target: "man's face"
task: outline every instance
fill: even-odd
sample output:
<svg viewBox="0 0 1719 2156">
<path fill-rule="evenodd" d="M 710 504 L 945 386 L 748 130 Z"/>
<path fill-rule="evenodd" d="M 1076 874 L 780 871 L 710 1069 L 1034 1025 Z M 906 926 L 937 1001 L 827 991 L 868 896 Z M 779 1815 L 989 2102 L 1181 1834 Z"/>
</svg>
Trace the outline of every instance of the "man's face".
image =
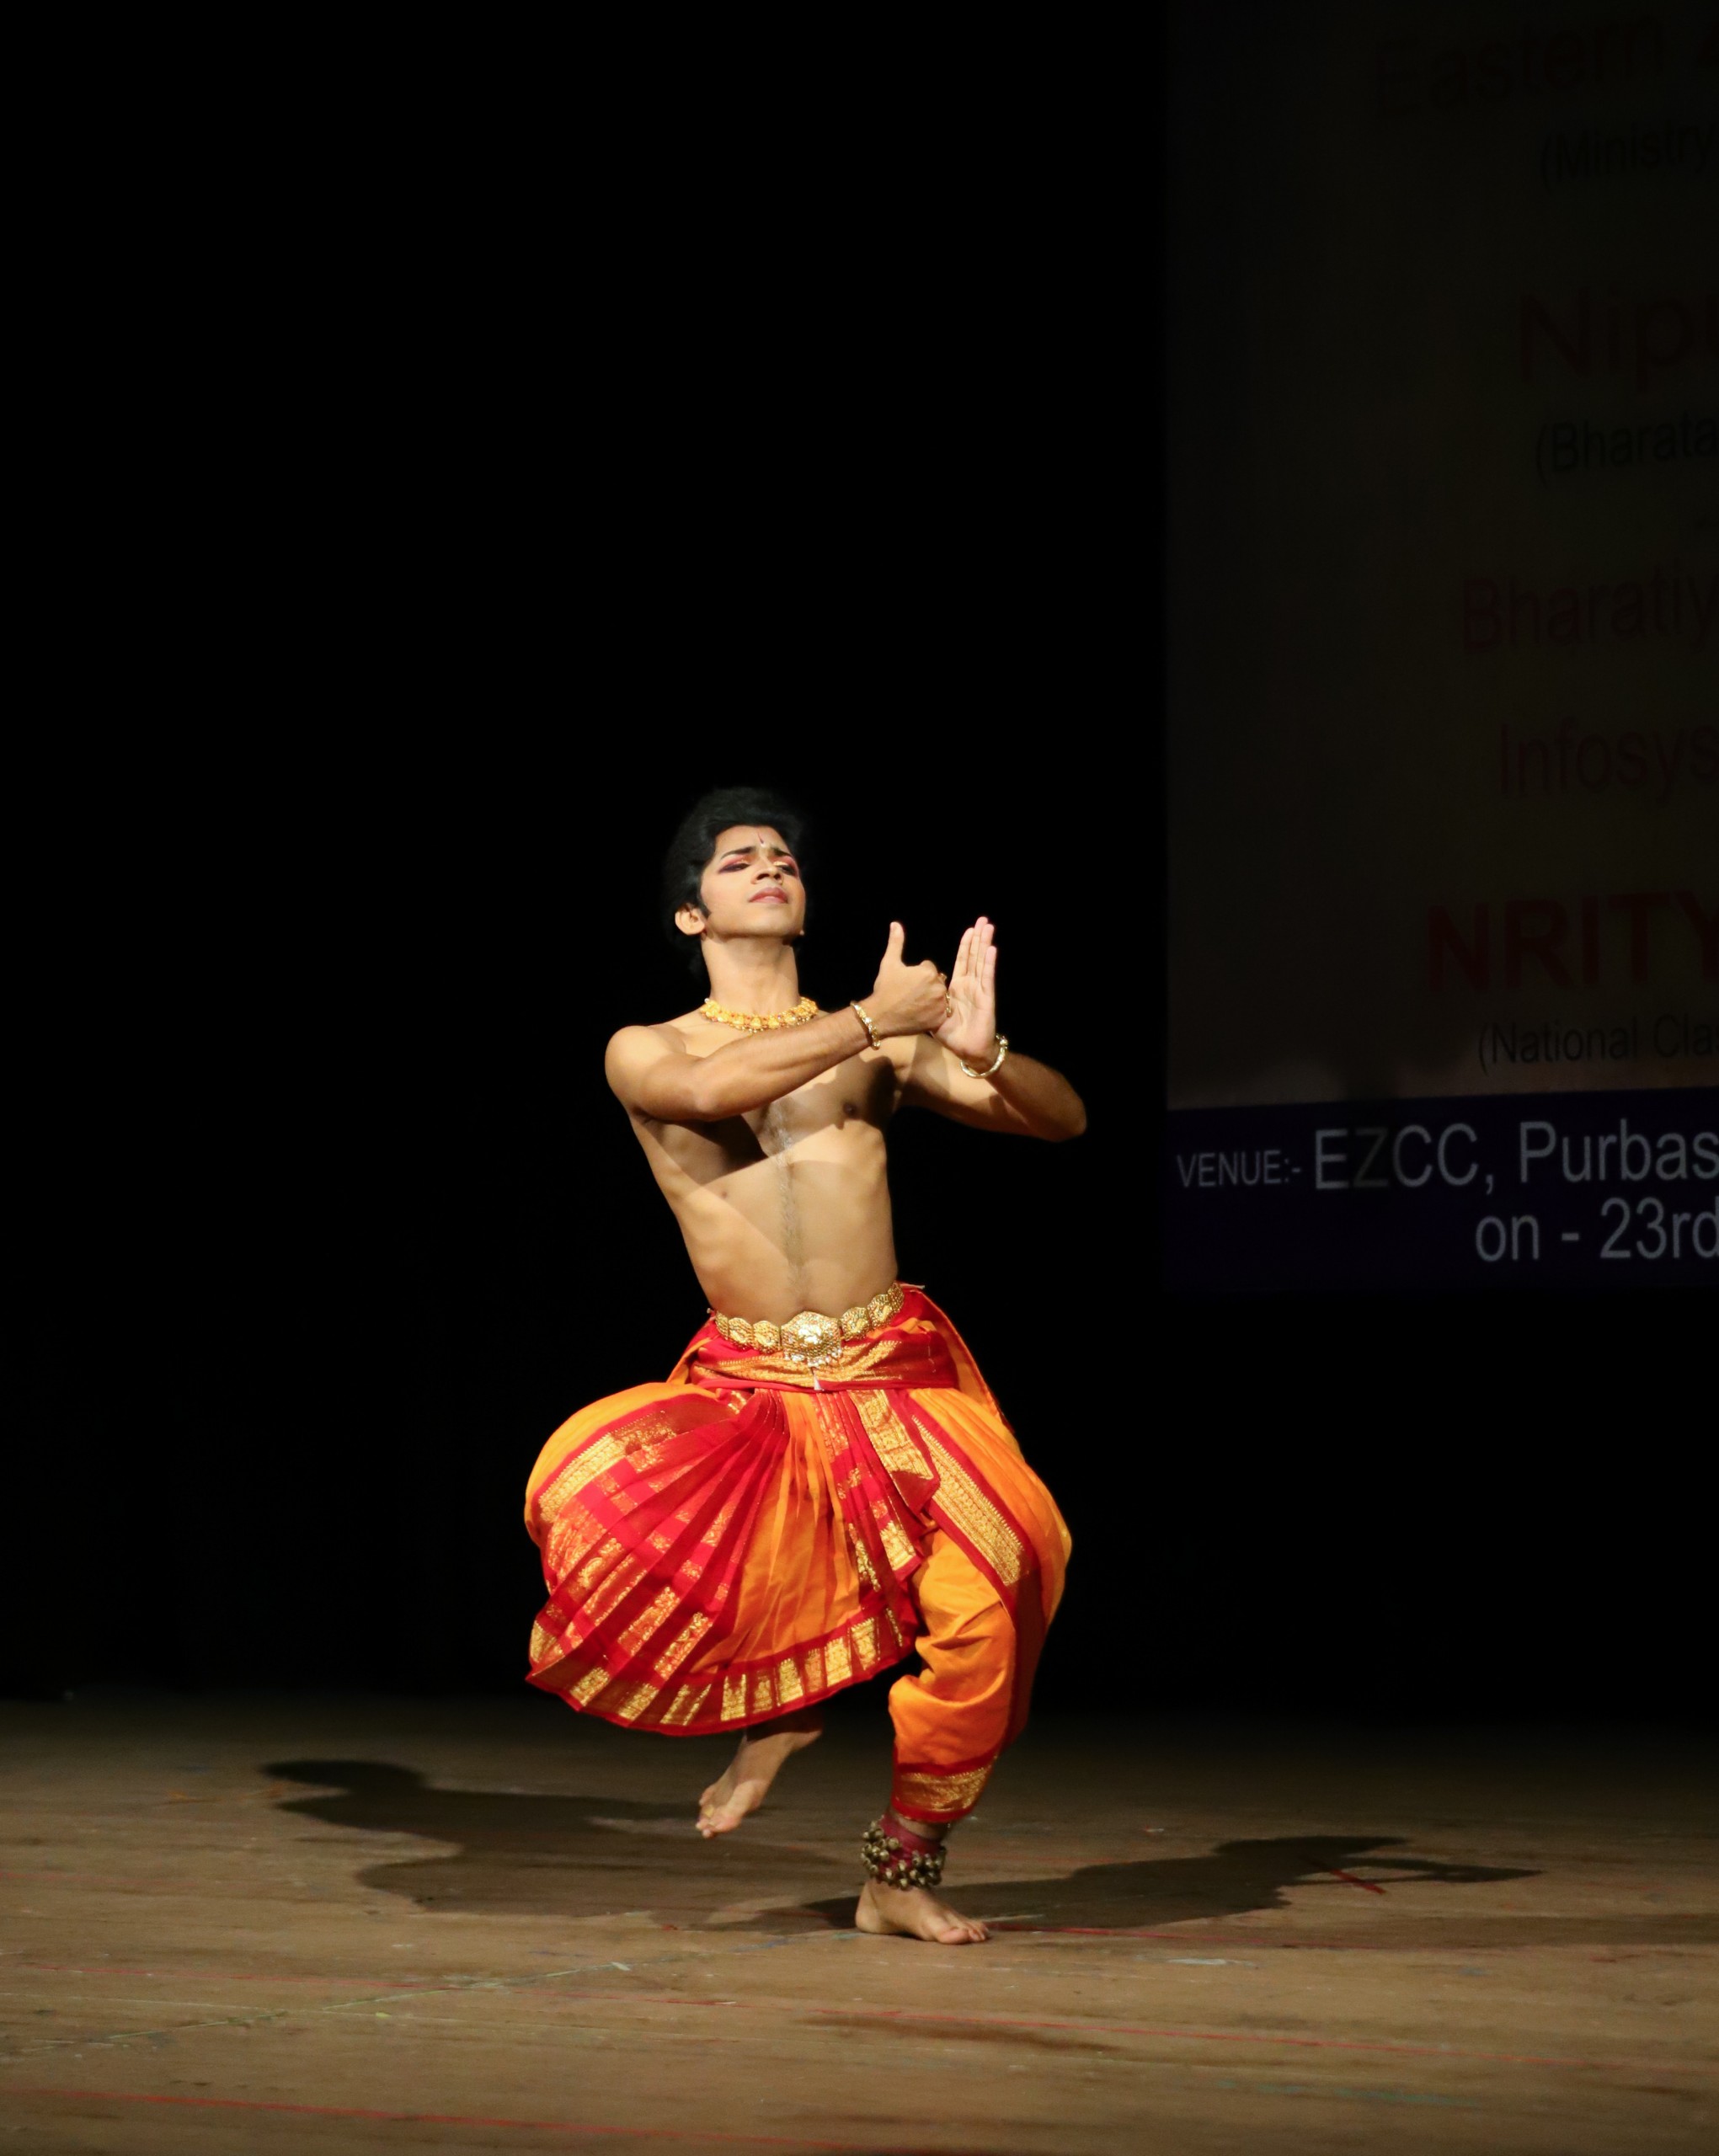
<svg viewBox="0 0 1719 2156">
<path fill-rule="evenodd" d="M 739 825 L 722 831 L 701 882 L 701 901 L 707 929 L 722 937 L 796 938 L 804 927 L 805 896 L 798 864 L 778 833 L 768 825 Z M 685 909 L 682 919 L 697 917 Z"/>
</svg>

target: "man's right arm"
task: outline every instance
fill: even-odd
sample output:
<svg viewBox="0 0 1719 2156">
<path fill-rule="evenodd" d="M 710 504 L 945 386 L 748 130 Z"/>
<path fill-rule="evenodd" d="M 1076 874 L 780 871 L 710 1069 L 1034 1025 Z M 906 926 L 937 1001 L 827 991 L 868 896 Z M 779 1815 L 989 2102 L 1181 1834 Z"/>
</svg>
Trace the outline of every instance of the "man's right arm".
<svg viewBox="0 0 1719 2156">
<path fill-rule="evenodd" d="M 734 1039 L 708 1055 L 693 1055 L 674 1029 L 648 1027 L 625 1027 L 610 1040 L 605 1069 L 611 1088 L 625 1105 L 659 1121 L 679 1123 L 713 1123 L 765 1106 L 868 1047 L 868 1037 L 857 1015 L 851 1009 L 819 1016 L 802 1027 Z"/>
<path fill-rule="evenodd" d="M 737 1038 L 707 1055 L 694 1056 L 671 1027 L 625 1027 L 611 1039 L 605 1061 L 609 1084 L 623 1104 L 656 1120 L 680 1123 L 713 1123 L 765 1107 L 869 1046 L 865 1027 L 851 1007 L 820 1015 L 803 1026 Z M 884 959 L 865 1006 L 878 1038 L 927 1032 L 943 1021 L 946 1007 L 943 979 L 930 961 L 910 966 L 901 960 L 903 933 L 900 924 L 892 924 Z"/>
</svg>

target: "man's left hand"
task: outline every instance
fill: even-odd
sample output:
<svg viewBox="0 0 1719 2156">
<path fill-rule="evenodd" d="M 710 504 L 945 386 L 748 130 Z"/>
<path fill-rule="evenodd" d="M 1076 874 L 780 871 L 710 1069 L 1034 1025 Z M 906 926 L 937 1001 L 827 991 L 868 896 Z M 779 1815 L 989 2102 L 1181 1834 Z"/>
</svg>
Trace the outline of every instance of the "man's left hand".
<svg viewBox="0 0 1719 2156">
<path fill-rule="evenodd" d="M 995 1053 L 996 1036 L 995 980 L 996 960 L 993 924 L 982 915 L 962 937 L 947 990 L 951 1009 L 932 1036 L 967 1065 L 982 1067 L 990 1065 Z"/>
</svg>

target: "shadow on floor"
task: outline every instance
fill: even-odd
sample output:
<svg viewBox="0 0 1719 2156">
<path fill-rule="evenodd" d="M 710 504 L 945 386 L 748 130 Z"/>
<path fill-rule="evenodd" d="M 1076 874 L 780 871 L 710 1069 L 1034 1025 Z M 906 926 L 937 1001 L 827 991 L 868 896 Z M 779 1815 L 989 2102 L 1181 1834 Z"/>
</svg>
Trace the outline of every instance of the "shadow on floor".
<svg viewBox="0 0 1719 2156">
<path fill-rule="evenodd" d="M 1517 1881 L 1535 1876 L 1532 1870 L 1460 1865 L 1381 1854 L 1401 1848 L 1401 1838 L 1355 1835 L 1252 1839 L 1224 1843 L 1204 1855 L 1161 1858 L 1080 1868 L 1070 1873 L 969 1889 L 961 1899 L 976 1907 L 975 1896 L 1018 1929 L 1132 1930 L 1231 1918 L 1289 1907 L 1289 1888 L 1324 1885 L 1358 1897 L 1367 1890 L 1340 1876 L 1359 1865 L 1387 1897 L 1393 1885 L 1412 1881 L 1458 1886 Z M 830 1925 L 851 1925 L 856 1903 L 851 1894 L 805 1905 L 798 1913 Z M 784 1913 L 771 1912 L 772 1927 Z"/>
<path fill-rule="evenodd" d="M 356 1832 L 412 1835 L 455 1846 L 451 1853 L 409 1856 L 370 1865 L 358 1875 L 364 1886 L 408 1897 L 424 1908 L 579 1918 L 638 1912 L 697 1925 L 727 1913 L 728 1924 L 780 1934 L 851 1926 L 857 1864 L 816 1848 L 770 1840 L 767 1824 L 707 1844 L 695 1834 L 691 1806 L 506 1790 L 478 1791 L 432 1787 L 414 1769 L 370 1761 L 299 1759 L 268 1766 L 270 1777 L 318 1785 L 321 1792 L 289 1800 L 279 1808 Z M 1398 1855 L 1400 1838 L 1362 1834 L 1231 1841 L 1202 1856 L 1168 1856 L 1078 1869 L 1064 1876 L 985 1883 L 985 1861 L 977 1840 L 955 1848 L 978 1881 L 954 1898 L 979 1913 L 1018 1919 L 1022 1929 L 1133 1930 L 1284 1908 L 1289 1888 L 1320 1882 L 1358 1900 L 1364 1891 L 1336 1876 L 1359 1865 L 1387 1890 L 1405 1881 L 1455 1886 L 1503 1883 L 1535 1876 L 1524 1870 L 1456 1865 Z"/>
<path fill-rule="evenodd" d="M 849 1867 L 814 1849 L 739 1834 L 707 1844 L 695 1832 L 693 1806 L 517 1791 L 443 1789 L 429 1785 L 416 1770 L 374 1761 L 299 1758 L 268 1765 L 263 1771 L 274 1779 L 318 1785 L 327 1792 L 288 1800 L 277 1807 L 337 1827 L 457 1844 L 452 1854 L 414 1856 L 371 1865 L 357 1876 L 365 1886 L 407 1897 L 424 1908 L 580 1917 L 648 1911 L 668 1919 L 697 1923 L 736 1905 L 795 1901 L 849 1876 Z M 824 1919 L 801 1916 L 800 1929 L 824 1928 Z"/>
</svg>

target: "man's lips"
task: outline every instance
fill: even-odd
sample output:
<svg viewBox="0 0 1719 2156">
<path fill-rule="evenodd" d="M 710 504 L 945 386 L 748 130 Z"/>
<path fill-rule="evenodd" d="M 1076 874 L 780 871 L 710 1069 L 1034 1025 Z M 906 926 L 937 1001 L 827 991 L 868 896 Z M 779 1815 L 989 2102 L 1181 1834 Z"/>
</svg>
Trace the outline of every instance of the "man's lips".
<svg viewBox="0 0 1719 2156">
<path fill-rule="evenodd" d="M 776 889 L 767 889 L 754 894 L 749 903 L 773 902 L 786 905 L 789 903 L 787 894 Z"/>
</svg>

